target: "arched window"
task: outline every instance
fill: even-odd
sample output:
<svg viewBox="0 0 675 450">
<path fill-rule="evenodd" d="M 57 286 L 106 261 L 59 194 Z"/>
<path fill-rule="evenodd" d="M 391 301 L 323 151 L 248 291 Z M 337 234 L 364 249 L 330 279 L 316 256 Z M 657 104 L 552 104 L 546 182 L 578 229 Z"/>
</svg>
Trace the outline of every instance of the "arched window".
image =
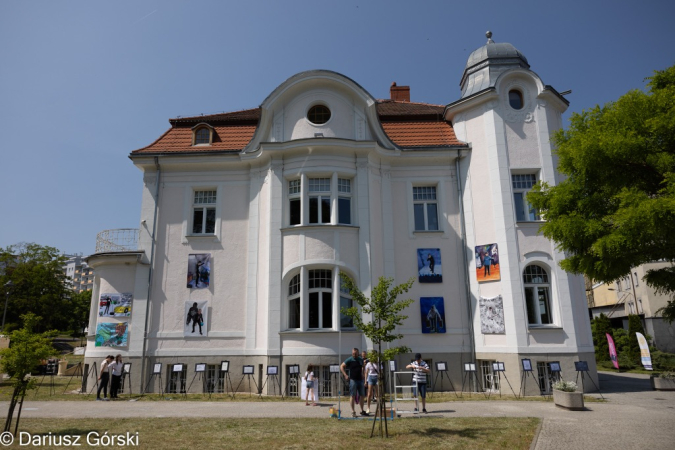
<svg viewBox="0 0 675 450">
<path fill-rule="evenodd" d="M 332 328 L 332 271 L 325 269 L 318 269 L 316 270 L 309 270 L 308 289 L 308 293 L 309 319 L 308 328 L 313 329 L 328 328 Z"/>
<path fill-rule="evenodd" d="M 529 325 L 535 325 L 548 324 L 552 323 L 552 317 L 550 307 L 550 285 L 549 276 L 547 272 L 543 267 L 533 264 L 527 266 L 523 273 L 523 278 Z"/>
<path fill-rule="evenodd" d="M 290 281 L 288 291 L 289 319 L 288 328 L 300 328 L 300 299 L 301 295 L 300 274 L 296 274 Z"/>
<path fill-rule="evenodd" d="M 514 89 L 514 90 L 509 91 L 509 103 L 512 108 L 518 110 L 522 109 L 524 105 L 522 93 L 519 91 Z"/>
<path fill-rule="evenodd" d="M 210 138 L 211 131 L 206 127 L 200 127 L 202 128 L 197 129 L 195 133 L 194 141 L 194 145 L 206 144 L 210 144 L 211 139 Z"/>
</svg>

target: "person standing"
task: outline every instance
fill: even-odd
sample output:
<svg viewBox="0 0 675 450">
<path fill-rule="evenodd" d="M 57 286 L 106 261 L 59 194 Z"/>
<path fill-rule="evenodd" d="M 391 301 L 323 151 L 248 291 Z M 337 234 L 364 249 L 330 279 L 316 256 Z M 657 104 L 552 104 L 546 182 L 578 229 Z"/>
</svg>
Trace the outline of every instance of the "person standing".
<svg viewBox="0 0 675 450">
<path fill-rule="evenodd" d="M 410 364 L 405 367 L 408 369 L 412 369 L 414 373 L 413 380 L 416 384 L 418 388 L 414 391 L 417 398 L 419 390 L 419 395 L 422 399 L 422 411 L 427 414 L 426 405 L 427 381 L 427 373 L 430 373 L 430 369 L 427 363 L 423 361 L 420 353 L 415 354 L 415 360 Z M 418 411 L 418 404 L 416 399 L 416 404 L 415 411 Z"/>
<path fill-rule="evenodd" d="M 376 363 L 372 361 L 367 361 L 365 368 L 366 376 L 368 393 L 367 394 L 367 406 L 366 413 L 370 414 L 370 408 L 371 400 L 374 400 L 375 394 L 376 389 L 378 384 L 379 370 Z"/>
<path fill-rule="evenodd" d="M 361 410 L 360 414 L 364 416 L 370 415 L 364 411 L 364 400 L 365 392 L 363 376 L 364 372 L 364 368 L 363 359 L 359 356 L 359 352 L 358 348 L 353 348 L 351 357 L 347 359 L 341 364 L 340 368 L 345 380 L 349 380 L 350 399 L 350 403 L 352 411 L 352 417 L 357 417 L 355 410 L 355 399 L 358 394 L 360 396 L 359 403 Z"/>
<path fill-rule="evenodd" d="M 109 374 L 110 366 L 113 360 L 114 359 L 112 355 L 108 355 L 101 363 L 99 376 L 98 377 L 99 386 L 97 392 L 97 401 L 108 400 L 107 396 L 108 390 L 109 378 Z M 103 389 L 104 398 L 102 399 L 100 398 L 100 394 Z"/>
<path fill-rule="evenodd" d="M 309 400 L 311 392 L 312 402 L 312 406 L 317 406 L 316 400 L 315 389 L 314 382 L 315 384 L 315 376 L 313 371 L 313 367 L 310 363 L 305 374 L 306 388 L 306 406 L 310 406 Z"/>
<path fill-rule="evenodd" d="M 485 254 L 483 259 L 484 269 L 484 277 L 486 277 L 490 276 L 490 266 L 492 262 L 492 258 L 488 250 Z"/>
<path fill-rule="evenodd" d="M 123 367 L 122 354 L 117 354 L 114 362 L 110 365 L 111 369 L 111 387 L 110 398 L 115 399 L 119 398 L 118 393 L 121 386 L 121 382 Z"/>
</svg>

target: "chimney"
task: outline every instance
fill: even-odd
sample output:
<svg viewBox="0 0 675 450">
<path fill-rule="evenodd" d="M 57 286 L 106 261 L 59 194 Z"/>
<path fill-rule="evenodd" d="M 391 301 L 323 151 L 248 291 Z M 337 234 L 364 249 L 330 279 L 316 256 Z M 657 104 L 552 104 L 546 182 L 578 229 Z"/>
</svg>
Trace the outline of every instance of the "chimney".
<svg viewBox="0 0 675 450">
<path fill-rule="evenodd" d="M 397 86 L 396 82 L 392 82 L 390 89 L 390 99 L 394 101 L 406 102 L 410 102 L 410 86 Z"/>
</svg>

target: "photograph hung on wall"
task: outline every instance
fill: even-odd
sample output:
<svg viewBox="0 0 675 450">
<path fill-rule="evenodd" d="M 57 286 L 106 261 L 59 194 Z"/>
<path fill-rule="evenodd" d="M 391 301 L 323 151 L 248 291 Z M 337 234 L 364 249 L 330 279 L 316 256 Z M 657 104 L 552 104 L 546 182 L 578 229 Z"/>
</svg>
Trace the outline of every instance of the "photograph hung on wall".
<svg viewBox="0 0 675 450">
<path fill-rule="evenodd" d="M 99 298 L 99 317 L 128 317 L 131 315 L 132 305 L 132 299 L 133 295 L 130 293 L 102 293 Z"/>
<path fill-rule="evenodd" d="M 418 279 L 420 283 L 438 283 L 442 282 L 442 269 L 440 249 L 417 249 Z"/>
<path fill-rule="evenodd" d="M 499 258 L 498 247 L 496 243 L 493 244 L 481 245 L 475 247 L 476 276 L 478 282 L 495 281 L 501 280 L 500 279 Z"/>
<path fill-rule="evenodd" d="M 505 332 L 504 313 L 503 300 L 501 295 L 491 298 L 480 297 L 479 302 L 481 325 L 481 334 L 504 334 Z"/>
<path fill-rule="evenodd" d="M 128 347 L 128 322 L 116 323 L 99 323 L 97 326 L 95 343 L 95 347 Z"/>
<path fill-rule="evenodd" d="M 422 326 L 422 333 L 446 333 L 444 302 L 443 297 L 420 297 L 420 306 Z"/>
<path fill-rule="evenodd" d="M 183 316 L 184 324 L 184 337 L 207 337 L 208 309 L 208 302 L 206 301 L 199 302 L 191 301 L 185 301 L 185 315 Z"/>
<path fill-rule="evenodd" d="M 187 283 L 187 288 L 194 289 L 201 289 L 208 288 L 210 284 L 210 254 L 190 254 L 188 260 Z"/>
</svg>

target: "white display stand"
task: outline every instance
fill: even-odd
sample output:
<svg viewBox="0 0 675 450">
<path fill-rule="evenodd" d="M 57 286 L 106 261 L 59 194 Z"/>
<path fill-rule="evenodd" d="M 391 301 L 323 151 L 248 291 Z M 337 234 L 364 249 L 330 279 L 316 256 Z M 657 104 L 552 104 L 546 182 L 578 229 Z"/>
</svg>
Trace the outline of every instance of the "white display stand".
<svg viewBox="0 0 675 450">
<path fill-rule="evenodd" d="M 403 372 L 394 372 L 394 390 L 393 395 L 396 414 L 411 414 L 419 417 L 419 410 L 415 412 L 415 406 L 417 403 L 418 398 L 415 394 L 416 392 L 419 396 L 419 391 L 417 388 L 417 382 L 414 381 L 413 373 L 409 371 Z M 408 410 L 408 405 L 404 402 L 412 402 L 412 404 Z M 410 380 L 408 384 L 398 384 L 401 383 L 406 383 L 406 380 Z M 402 409 L 403 406 L 407 409 Z"/>
</svg>

